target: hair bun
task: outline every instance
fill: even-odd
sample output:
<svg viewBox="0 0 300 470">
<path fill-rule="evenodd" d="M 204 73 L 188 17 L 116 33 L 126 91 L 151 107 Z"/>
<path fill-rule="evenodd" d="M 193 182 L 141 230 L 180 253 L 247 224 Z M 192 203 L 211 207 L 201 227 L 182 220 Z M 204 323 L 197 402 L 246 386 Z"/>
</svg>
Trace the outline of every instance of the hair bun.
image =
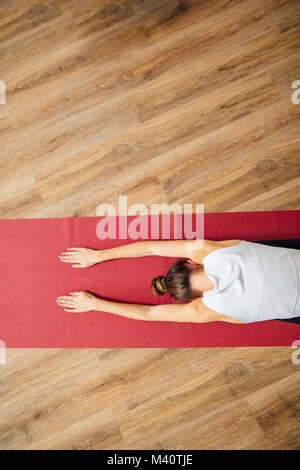
<svg viewBox="0 0 300 470">
<path fill-rule="evenodd" d="M 154 295 L 160 296 L 164 295 L 167 291 L 166 283 L 165 281 L 165 277 L 163 276 L 157 276 L 159 277 L 155 277 L 152 281 L 152 291 Z"/>
</svg>

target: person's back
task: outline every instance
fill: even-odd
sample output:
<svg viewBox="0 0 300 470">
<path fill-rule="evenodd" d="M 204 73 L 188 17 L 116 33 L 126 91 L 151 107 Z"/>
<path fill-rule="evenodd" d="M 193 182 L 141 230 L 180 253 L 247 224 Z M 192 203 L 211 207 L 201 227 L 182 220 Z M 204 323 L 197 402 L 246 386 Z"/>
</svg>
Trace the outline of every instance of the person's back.
<svg viewBox="0 0 300 470">
<path fill-rule="evenodd" d="M 238 319 L 246 323 L 274 319 L 285 319 L 300 316 L 300 251 L 295 249 L 275 247 L 243 240 L 234 246 L 218 249 L 210 253 L 203 258 L 203 263 L 206 273 L 214 282 L 216 288 L 203 293 L 203 304 L 218 312 Z"/>
</svg>

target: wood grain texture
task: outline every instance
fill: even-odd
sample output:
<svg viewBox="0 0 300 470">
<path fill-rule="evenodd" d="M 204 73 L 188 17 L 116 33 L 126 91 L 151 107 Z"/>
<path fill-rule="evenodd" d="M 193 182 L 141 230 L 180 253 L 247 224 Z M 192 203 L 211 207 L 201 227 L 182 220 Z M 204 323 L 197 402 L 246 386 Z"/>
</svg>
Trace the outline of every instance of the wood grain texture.
<svg viewBox="0 0 300 470">
<path fill-rule="evenodd" d="M 213 348 L 209 349 L 144 349 L 84 350 L 8 350 L 7 365 L 0 368 L 1 402 L 0 445 L 2 449 L 202 449 L 294 449 L 300 446 L 299 418 L 300 414 L 299 386 L 300 374 L 299 366 L 291 363 L 291 348 Z"/>
<path fill-rule="evenodd" d="M 7 88 L 6 105 L 0 105 L 0 218 L 95 216 L 99 203 L 117 203 L 118 195 L 128 195 L 128 203 L 202 203 L 206 212 L 222 211 L 300 209 L 300 174 L 299 137 L 300 107 L 291 102 L 291 83 L 299 77 L 300 52 L 300 4 L 298 0 L 118 0 L 66 0 L 62 1 L 4 0 L 0 2 L 0 80 L 4 80 Z M 7 350 L 7 365 L 0 367 L 0 449 L 300 449 L 299 365 L 291 364 L 292 348 L 211 348 L 207 349 Z"/>
</svg>

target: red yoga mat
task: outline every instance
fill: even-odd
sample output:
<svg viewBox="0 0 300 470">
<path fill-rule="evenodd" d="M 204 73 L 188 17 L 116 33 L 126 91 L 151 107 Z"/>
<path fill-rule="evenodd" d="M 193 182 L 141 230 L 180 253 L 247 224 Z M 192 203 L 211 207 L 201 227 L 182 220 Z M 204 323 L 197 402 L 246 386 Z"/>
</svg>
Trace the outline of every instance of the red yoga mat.
<svg viewBox="0 0 300 470">
<path fill-rule="evenodd" d="M 82 348 L 199 347 L 268 346 L 290 346 L 294 340 L 300 340 L 300 326 L 275 320 L 242 325 L 219 322 L 204 324 L 138 321 L 103 312 L 89 312 L 81 314 L 67 313 L 54 302 L 58 296 L 81 290 L 91 292 L 108 299 L 119 301 L 152 304 L 173 302 L 169 296 L 157 297 L 153 296 L 150 285 L 154 276 L 165 273 L 173 259 L 158 257 L 113 260 L 85 269 L 72 269 L 70 265 L 60 262 L 58 255 L 68 247 L 77 246 L 103 249 L 133 242 L 129 240 L 102 240 L 97 237 L 96 230 L 100 217 L 81 218 L 27 219 L 0 220 L 0 280 L 1 284 L 0 301 L 0 338 L 8 348 Z M 300 231 L 300 211 L 283 211 L 265 212 L 210 213 L 204 214 L 204 235 L 207 240 L 238 239 L 246 240 L 298 238 Z M 128 223 L 134 218 L 128 216 Z"/>
</svg>

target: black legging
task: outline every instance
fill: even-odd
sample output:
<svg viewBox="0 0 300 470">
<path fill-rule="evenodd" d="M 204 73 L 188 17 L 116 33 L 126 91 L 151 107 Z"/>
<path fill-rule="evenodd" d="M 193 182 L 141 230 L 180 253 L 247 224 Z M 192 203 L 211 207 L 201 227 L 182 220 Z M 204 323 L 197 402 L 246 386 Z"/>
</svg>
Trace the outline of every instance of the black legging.
<svg viewBox="0 0 300 470">
<path fill-rule="evenodd" d="M 263 240 L 255 241 L 255 243 L 258 243 L 267 245 L 271 246 L 287 248 L 291 248 L 299 250 L 300 248 L 300 239 L 285 239 L 281 240 Z M 287 319 L 279 319 L 277 320 L 287 322 L 291 323 L 300 324 L 300 317 L 293 317 L 295 318 Z"/>
</svg>

